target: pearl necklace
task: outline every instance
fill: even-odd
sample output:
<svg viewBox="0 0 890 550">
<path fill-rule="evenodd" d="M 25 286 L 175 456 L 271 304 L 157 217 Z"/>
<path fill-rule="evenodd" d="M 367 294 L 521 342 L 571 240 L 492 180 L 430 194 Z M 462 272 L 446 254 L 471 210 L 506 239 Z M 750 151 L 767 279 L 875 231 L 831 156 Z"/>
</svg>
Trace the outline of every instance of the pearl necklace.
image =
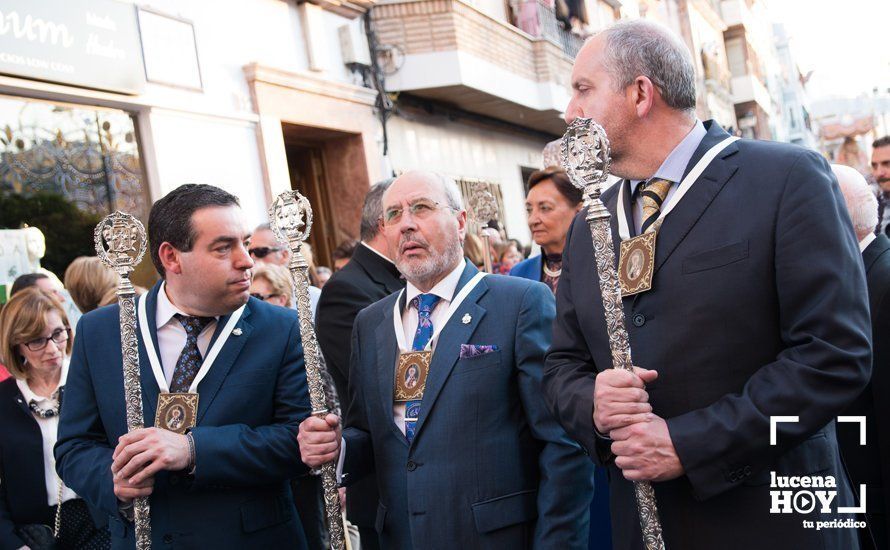
<svg viewBox="0 0 890 550">
<path fill-rule="evenodd" d="M 546 262 L 545 260 L 542 264 L 543 270 L 545 274 L 546 275 L 550 277 L 556 278 L 560 276 L 561 274 L 561 268 L 557 269 L 556 271 L 552 271 L 547 267 Z"/>
</svg>

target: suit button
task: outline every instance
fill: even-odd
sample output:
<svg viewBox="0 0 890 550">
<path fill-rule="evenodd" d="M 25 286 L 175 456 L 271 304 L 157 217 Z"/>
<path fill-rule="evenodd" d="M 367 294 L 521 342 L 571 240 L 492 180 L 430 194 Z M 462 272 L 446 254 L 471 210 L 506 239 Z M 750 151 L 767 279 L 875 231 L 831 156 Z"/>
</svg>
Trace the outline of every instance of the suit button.
<svg viewBox="0 0 890 550">
<path fill-rule="evenodd" d="M 417 464 L 413 461 L 408 460 L 407 467 L 408 471 L 415 471 L 417 467 Z"/>
<path fill-rule="evenodd" d="M 744 469 L 744 476 L 747 477 L 751 475 L 752 473 L 750 466 L 745 466 Z"/>
<path fill-rule="evenodd" d="M 170 534 L 165 534 L 163 537 L 163 542 L 166 544 L 172 544 L 173 542 L 173 536 Z"/>
<path fill-rule="evenodd" d="M 633 316 L 632 320 L 633 324 L 637 327 L 641 327 L 645 324 L 646 320 L 644 315 L 638 313 Z"/>
</svg>

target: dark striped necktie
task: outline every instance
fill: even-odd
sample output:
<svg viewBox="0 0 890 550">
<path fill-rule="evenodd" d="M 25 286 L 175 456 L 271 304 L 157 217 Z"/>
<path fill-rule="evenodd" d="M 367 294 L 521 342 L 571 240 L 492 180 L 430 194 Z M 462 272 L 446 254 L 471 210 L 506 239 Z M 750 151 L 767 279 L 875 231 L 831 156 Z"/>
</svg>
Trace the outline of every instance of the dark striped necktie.
<svg viewBox="0 0 890 550">
<path fill-rule="evenodd" d="M 191 384 L 199 370 L 203 359 L 198 347 L 198 337 L 205 327 L 215 319 L 211 317 L 198 317 L 175 314 L 174 316 L 182 325 L 186 332 L 186 342 L 175 367 L 170 386 L 170 392 L 188 392 Z"/>
<path fill-rule="evenodd" d="M 642 210 L 642 223 L 640 229 L 640 234 L 646 233 L 658 218 L 664 201 L 673 183 L 672 181 L 659 178 L 653 178 L 645 182 L 640 184 L 638 190 L 640 195 Z"/>
</svg>

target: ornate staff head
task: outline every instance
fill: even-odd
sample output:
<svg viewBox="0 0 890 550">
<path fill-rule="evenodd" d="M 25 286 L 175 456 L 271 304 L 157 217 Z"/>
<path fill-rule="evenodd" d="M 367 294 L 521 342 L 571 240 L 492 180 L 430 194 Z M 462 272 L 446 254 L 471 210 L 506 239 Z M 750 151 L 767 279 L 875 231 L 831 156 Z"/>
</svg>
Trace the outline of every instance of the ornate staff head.
<svg viewBox="0 0 890 550">
<path fill-rule="evenodd" d="M 562 140 L 561 147 L 561 161 L 572 183 L 584 192 L 585 198 L 589 201 L 599 198 L 602 184 L 607 180 L 610 168 L 610 145 L 604 128 L 590 118 L 576 118 L 569 126 Z"/>
<path fill-rule="evenodd" d="M 97 256 L 108 266 L 117 272 L 121 279 L 128 280 L 130 274 L 141 260 L 146 250 L 147 242 L 144 226 L 136 217 L 119 211 L 115 211 L 104 218 L 96 227 L 94 231 L 94 240 Z"/>
<path fill-rule="evenodd" d="M 277 239 L 283 243 L 287 243 L 288 247 L 292 253 L 292 257 L 305 262 L 300 254 L 301 246 L 305 240 L 309 238 L 312 222 L 312 209 L 308 199 L 293 189 L 279 194 L 269 207 L 270 226 Z"/>
<path fill-rule="evenodd" d="M 470 183 L 470 195 L 468 199 L 471 214 L 474 220 L 483 226 L 487 225 L 490 221 L 497 220 L 498 216 L 498 207 L 496 199 L 490 190 L 487 183 L 479 181 Z"/>
</svg>

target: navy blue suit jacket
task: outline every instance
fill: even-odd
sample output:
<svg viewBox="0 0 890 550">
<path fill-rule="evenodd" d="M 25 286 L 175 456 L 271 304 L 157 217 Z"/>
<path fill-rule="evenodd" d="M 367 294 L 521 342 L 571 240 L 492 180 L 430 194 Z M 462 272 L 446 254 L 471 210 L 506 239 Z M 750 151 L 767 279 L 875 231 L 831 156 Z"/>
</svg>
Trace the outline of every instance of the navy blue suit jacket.
<svg viewBox="0 0 890 550">
<path fill-rule="evenodd" d="M 827 520 L 838 515 L 770 514 L 770 471 L 783 475 L 833 475 L 840 487 L 842 507 L 852 504 L 838 454 L 833 419 L 862 391 L 869 379 L 871 355 L 868 298 L 859 250 L 842 196 L 826 161 L 813 151 L 785 144 L 740 140 L 724 148 L 667 218 L 658 234 L 652 290 L 622 300 L 634 364 L 659 370 L 659 378 L 647 388 L 654 412 L 665 419 L 685 474 L 676 480 L 654 484 L 667 547 L 689 550 L 772 548 L 856 549 L 854 529 L 804 529 L 801 520 Z M 610 465 L 614 548 L 642 548 L 632 487 L 610 460 L 608 442 L 596 437 L 591 415 L 596 374 L 612 364 L 590 233 L 583 211 L 576 217 L 568 235 L 559 286 L 552 347 L 547 356 L 544 385 L 548 401 L 568 431 L 599 460 Z M 687 172 L 709 148 L 728 136 L 718 125 L 709 121 L 707 134 L 690 162 Z M 619 242 L 616 219 L 617 191 L 624 181 L 602 194 L 610 214 L 617 258 Z M 778 445 L 770 446 L 770 415 L 799 416 L 799 422 L 778 424 Z"/>
<path fill-rule="evenodd" d="M 398 351 L 393 328 L 393 310 L 398 294 L 394 294 L 364 309 L 356 318 L 349 384 L 353 399 L 344 431 L 346 483 L 375 469 L 381 496 L 376 525 L 383 548 L 424 550 L 431 549 L 551 548 L 586 549 L 592 472 L 591 464 L 578 445 L 570 440 L 546 407 L 541 391 L 542 362 L 555 309 L 552 294 L 544 284 L 491 274 L 483 279 L 469 294 L 442 331 L 433 356 L 415 436 L 411 446 L 393 421 L 393 380 Z M 460 359 L 461 344 L 497 345 L 497 351 L 474 357 Z M 468 261 L 457 288 L 465 285 L 477 271 Z"/>
<path fill-rule="evenodd" d="M 242 548 L 269 545 L 305 548 L 305 541 L 287 480 L 305 472 L 296 439 L 299 423 L 311 413 L 296 312 L 251 298 L 235 328 L 241 328 L 241 336 L 231 335 L 199 388 L 197 425 L 193 430 L 197 464 L 193 476 L 183 472 L 161 472 L 156 475 L 153 494 L 150 498 L 153 548 L 205 547 Z M 58 442 L 55 449 L 58 473 L 69 487 L 109 516 L 113 548 L 134 548 L 133 526 L 121 520 L 110 471 L 112 451 L 126 430 L 118 307 L 114 305 L 88 313 L 78 323 L 60 422 Z M 145 427 L 153 426 L 159 390 L 140 337 L 139 353 Z M 153 343 L 157 347 L 155 320 L 158 285 L 145 296 Z M 222 317 L 217 324 L 216 338 L 229 317 Z"/>
</svg>

